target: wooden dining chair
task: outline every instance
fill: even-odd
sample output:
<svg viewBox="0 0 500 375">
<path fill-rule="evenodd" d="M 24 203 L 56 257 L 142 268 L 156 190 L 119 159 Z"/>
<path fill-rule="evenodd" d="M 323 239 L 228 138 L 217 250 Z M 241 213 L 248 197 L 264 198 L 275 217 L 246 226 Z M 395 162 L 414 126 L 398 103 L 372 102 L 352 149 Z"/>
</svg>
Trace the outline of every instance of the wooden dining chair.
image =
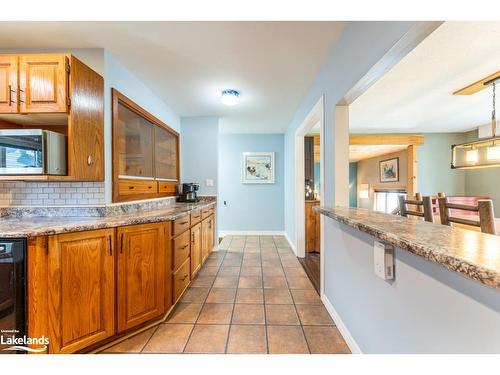
<svg viewBox="0 0 500 375">
<path fill-rule="evenodd" d="M 477 227 L 481 228 L 481 232 L 495 235 L 496 233 L 493 203 L 491 199 L 481 199 L 477 201 L 477 205 L 471 205 L 452 203 L 449 201 L 449 197 L 443 196 L 438 197 L 440 214 L 441 224 L 446 225 L 453 223 Z M 478 220 L 469 219 L 462 217 L 457 217 L 450 214 L 450 209 L 472 212 L 477 212 L 478 216 Z"/>
<path fill-rule="evenodd" d="M 414 199 L 406 199 L 404 195 L 398 195 L 399 202 L 400 214 L 403 217 L 414 216 L 424 218 L 425 221 L 430 222 L 434 222 L 434 218 L 432 208 L 432 204 L 431 197 L 427 196 L 422 197 L 421 193 L 417 193 Z M 408 205 L 416 206 L 416 210 L 412 210 L 408 208 Z"/>
</svg>

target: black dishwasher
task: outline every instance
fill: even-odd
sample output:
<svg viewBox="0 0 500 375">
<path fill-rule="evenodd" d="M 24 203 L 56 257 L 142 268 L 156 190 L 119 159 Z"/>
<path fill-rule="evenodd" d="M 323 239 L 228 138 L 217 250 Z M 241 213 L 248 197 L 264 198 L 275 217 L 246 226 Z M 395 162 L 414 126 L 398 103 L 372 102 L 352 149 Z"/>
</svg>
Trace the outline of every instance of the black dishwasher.
<svg viewBox="0 0 500 375">
<path fill-rule="evenodd" d="M 25 263 L 26 255 L 26 241 L 23 239 L 10 239 L 0 238 L 0 354 L 15 353 L 14 351 L 5 351 L 4 348 L 11 346 L 8 343 L 10 337 L 24 337 L 26 330 L 25 308 L 26 294 L 26 267 Z"/>
</svg>

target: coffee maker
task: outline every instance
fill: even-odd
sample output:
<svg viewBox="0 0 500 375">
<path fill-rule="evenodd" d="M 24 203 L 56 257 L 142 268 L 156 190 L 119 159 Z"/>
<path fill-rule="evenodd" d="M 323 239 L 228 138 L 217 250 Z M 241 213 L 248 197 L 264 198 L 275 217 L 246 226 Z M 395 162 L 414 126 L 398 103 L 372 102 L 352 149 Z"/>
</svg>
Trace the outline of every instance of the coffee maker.
<svg viewBox="0 0 500 375">
<path fill-rule="evenodd" d="M 179 195 L 177 201 L 180 202 L 197 202 L 200 200 L 197 196 L 197 192 L 199 189 L 199 184 L 197 183 L 184 183 L 180 185 L 180 189 Z"/>
</svg>

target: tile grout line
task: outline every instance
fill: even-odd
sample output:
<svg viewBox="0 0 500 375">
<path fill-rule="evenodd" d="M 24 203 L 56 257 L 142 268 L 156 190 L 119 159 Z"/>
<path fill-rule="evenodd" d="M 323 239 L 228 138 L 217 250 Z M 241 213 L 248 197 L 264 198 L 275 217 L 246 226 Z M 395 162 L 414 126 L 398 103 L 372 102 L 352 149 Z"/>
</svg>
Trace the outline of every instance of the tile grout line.
<svg viewBox="0 0 500 375">
<path fill-rule="evenodd" d="M 265 335 L 266 343 L 266 348 L 267 354 L 271 354 L 269 348 L 268 328 L 267 319 L 266 302 L 264 284 L 263 266 L 262 255 L 262 248 L 260 242 L 260 238 L 259 236 L 260 264 L 261 271 L 262 289 L 263 300 L 264 318 Z"/>
<path fill-rule="evenodd" d="M 193 322 L 193 326 L 184 346 L 183 350 L 181 354 L 187 354 L 185 350 L 189 342 L 196 327 L 196 325 L 203 309 L 206 303 L 206 301 L 213 287 L 213 286 L 222 266 L 222 264 L 227 254 L 227 251 L 224 251 L 224 254 L 221 261 L 216 274 L 213 281 L 212 282 L 206 297 L 204 299 L 199 313 L 194 323 Z M 219 249 L 216 250 L 219 251 Z M 232 243 L 232 238 L 231 241 Z M 189 353 L 192 354 L 194 353 Z"/>
<path fill-rule="evenodd" d="M 233 305 L 230 318 L 228 331 L 226 341 L 224 353 L 227 354 L 228 347 L 229 343 L 230 335 L 232 328 L 232 323 L 234 312 L 238 290 L 239 282 L 241 275 L 241 271 L 243 259 L 243 254 L 241 258 L 240 269 L 238 275 L 238 277 L 235 296 L 233 301 Z M 227 255 L 227 251 L 226 253 L 225 257 Z M 245 237 L 245 241 L 246 243 L 246 239 Z M 245 248 L 244 246 L 243 249 Z"/>
</svg>

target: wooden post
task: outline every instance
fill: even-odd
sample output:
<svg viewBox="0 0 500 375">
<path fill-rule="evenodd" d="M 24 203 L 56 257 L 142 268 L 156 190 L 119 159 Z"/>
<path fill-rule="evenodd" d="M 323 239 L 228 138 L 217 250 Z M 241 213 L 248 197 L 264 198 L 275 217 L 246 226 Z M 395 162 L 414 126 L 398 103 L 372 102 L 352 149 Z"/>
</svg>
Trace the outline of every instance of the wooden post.
<svg viewBox="0 0 500 375">
<path fill-rule="evenodd" d="M 434 218 L 432 208 L 432 201 L 430 196 L 424 196 L 423 199 L 423 205 L 424 219 L 425 221 L 433 223 L 434 222 Z"/>
<path fill-rule="evenodd" d="M 448 219 L 449 217 L 449 210 L 446 206 L 448 202 L 448 198 L 446 197 L 439 197 L 438 200 L 439 204 L 440 216 L 441 224 L 446 225 L 450 225 L 450 223 Z"/>
<path fill-rule="evenodd" d="M 407 217 L 406 208 L 405 198 L 403 195 L 399 195 L 398 198 L 399 203 L 400 215 L 403 217 Z"/>
<path fill-rule="evenodd" d="M 417 145 L 410 145 L 407 149 L 407 194 L 409 198 L 415 195 L 417 190 Z"/>
<path fill-rule="evenodd" d="M 496 235 L 495 220 L 492 200 L 478 200 L 479 216 L 481 232 Z"/>
<path fill-rule="evenodd" d="M 417 192 L 415 195 L 415 200 L 420 201 L 422 201 L 423 200 L 422 195 L 420 192 Z M 423 212 L 423 206 L 421 205 L 416 205 L 416 211 L 421 212 Z"/>
</svg>

